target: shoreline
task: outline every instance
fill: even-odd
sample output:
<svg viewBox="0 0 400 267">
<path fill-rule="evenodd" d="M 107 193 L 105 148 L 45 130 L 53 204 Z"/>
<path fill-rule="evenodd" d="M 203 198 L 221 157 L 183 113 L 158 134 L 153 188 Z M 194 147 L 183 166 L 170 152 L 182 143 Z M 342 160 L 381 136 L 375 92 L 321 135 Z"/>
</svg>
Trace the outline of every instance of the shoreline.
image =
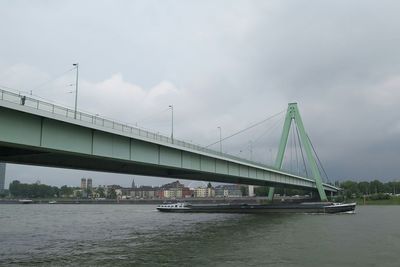
<svg viewBox="0 0 400 267">
<path fill-rule="evenodd" d="M 105 204 L 137 205 L 157 205 L 165 203 L 188 202 L 195 204 L 199 203 L 204 204 L 221 203 L 231 203 L 264 204 L 269 202 L 267 197 L 243 197 L 239 198 L 194 198 L 172 199 L 119 199 L 121 200 L 113 199 L 62 199 L 30 199 L 33 201 L 28 204 L 48 204 L 52 201 L 56 202 L 51 204 L 64 204 L 68 205 L 79 204 L 88 204 L 92 205 L 99 204 Z M 366 200 L 365 203 L 363 199 L 345 199 L 344 203 L 356 202 L 358 206 L 383 205 L 388 205 L 393 206 L 400 205 L 400 197 L 398 198 L 380 200 Z M 308 202 L 313 201 L 317 202 L 319 200 L 312 200 L 308 198 L 292 198 L 288 197 L 286 198 L 275 198 L 273 203 L 289 203 Z M 22 204 L 19 199 L 0 199 L 0 205 L 5 204 Z"/>
<path fill-rule="evenodd" d="M 166 203 L 184 202 L 209 204 L 216 203 L 243 203 L 252 204 L 257 203 L 259 204 L 268 202 L 268 197 L 242 197 L 240 198 L 193 198 L 171 199 L 123 199 L 119 200 L 115 199 L 72 199 L 29 199 L 33 201 L 28 204 L 49 204 L 50 201 L 57 201 L 54 204 L 118 204 L 127 205 L 125 204 L 144 205 L 156 205 Z M 282 198 L 276 198 L 274 202 L 280 203 L 283 202 L 288 203 L 310 201 L 310 198 L 285 198 L 283 201 Z M 1 199 L 0 204 L 24 204 L 18 201 L 21 199 Z"/>
<path fill-rule="evenodd" d="M 94 199 L 39 199 L 29 199 L 33 202 L 28 204 L 49 204 L 50 201 L 57 201 L 53 204 L 69 204 L 67 205 L 76 204 L 116 204 L 127 205 L 131 204 L 138 205 L 156 205 L 171 202 L 209 203 L 253 203 L 261 201 L 265 201 L 264 199 L 254 198 L 216 198 L 192 198 L 188 199 L 125 199 L 121 200 L 111 199 L 98 200 Z M 12 199 L 8 200 L 0 200 L 0 204 L 24 204 L 19 202 L 19 199 Z"/>
</svg>

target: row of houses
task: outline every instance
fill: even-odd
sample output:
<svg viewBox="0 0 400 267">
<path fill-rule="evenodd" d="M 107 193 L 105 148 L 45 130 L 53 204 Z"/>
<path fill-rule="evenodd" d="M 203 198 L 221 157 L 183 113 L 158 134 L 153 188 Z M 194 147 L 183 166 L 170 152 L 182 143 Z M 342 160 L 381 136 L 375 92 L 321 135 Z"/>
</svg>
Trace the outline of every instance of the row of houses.
<svg viewBox="0 0 400 267">
<path fill-rule="evenodd" d="M 116 188 L 115 191 L 118 197 L 124 199 L 132 198 L 141 199 L 168 199 L 189 198 L 193 197 L 197 198 L 220 197 L 242 197 L 242 193 L 239 185 L 219 185 L 214 188 L 210 183 L 206 186 L 194 188 L 190 188 L 185 186 L 178 181 L 166 184 L 160 187 L 143 186 L 132 188 Z"/>
<path fill-rule="evenodd" d="M 74 190 L 73 197 L 79 197 L 102 198 L 108 196 L 111 191 L 115 191 L 115 196 L 120 199 L 170 199 L 193 198 L 191 197 L 200 198 L 225 197 L 225 198 L 234 197 L 242 197 L 242 193 L 239 185 L 220 185 L 213 187 L 209 182 L 207 186 L 202 186 L 194 188 L 187 187 L 178 181 L 175 181 L 158 187 L 144 186 L 137 187 L 133 180 L 132 187 L 127 187 L 125 188 L 118 185 L 99 186 L 95 188 L 92 187 L 92 179 L 81 179 L 81 188 Z"/>
</svg>

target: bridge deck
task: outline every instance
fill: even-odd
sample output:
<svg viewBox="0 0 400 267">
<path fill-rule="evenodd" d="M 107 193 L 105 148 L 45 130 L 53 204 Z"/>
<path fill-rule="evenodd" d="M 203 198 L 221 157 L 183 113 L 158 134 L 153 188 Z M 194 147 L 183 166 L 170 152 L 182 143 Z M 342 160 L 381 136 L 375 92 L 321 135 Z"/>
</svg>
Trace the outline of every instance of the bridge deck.
<svg viewBox="0 0 400 267">
<path fill-rule="evenodd" d="M 280 171 L 268 166 L 179 140 L 173 140 L 166 136 L 143 129 L 79 111 L 75 120 L 75 114 L 73 110 L 26 96 L 21 95 L 0 89 L 0 143 L 1 147 L 0 160 L 8 162 L 103 171 L 200 180 L 260 185 L 282 185 L 299 188 L 315 188 L 315 182 L 311 179 Z M 339 189 L 328 184 L 324 184 L 325 190 L 335 192 Z"/>
</svg>

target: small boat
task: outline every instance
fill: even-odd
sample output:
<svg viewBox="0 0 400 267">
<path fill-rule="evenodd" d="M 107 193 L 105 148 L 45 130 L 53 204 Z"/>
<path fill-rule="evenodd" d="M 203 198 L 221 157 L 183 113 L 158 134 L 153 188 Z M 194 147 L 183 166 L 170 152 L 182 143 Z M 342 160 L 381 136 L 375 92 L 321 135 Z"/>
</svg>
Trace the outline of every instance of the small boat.
<svg viewBox="0 0 400 267">
<path fill-rule="evenodd" d="M 48 204 L 56 204 L 58 202 L 54 200 L 53 201 L 49 201 Z"/>
<path fill-rule="evenodd" d="M 282 203 L 276 204 L 238 204 L 234 203 L 228 204 L 192 204 L 185 202 L 181 203 L 171 203 L 159 205 L 156 209 L 161 212 L 179 212 L 181 213 L 185 212 L 224 213 L 345 213 L 354 212 L 357 203 L 344 203 L 322 202 L 309 202 L 289 204 Z"/>
<path fill-rule="evenodd" d="M 33 201 L 29 199 L 21 199 L 20 198 L 19 203 L 24 204 L 29 204 L 33 203 Z"/>
</svg>

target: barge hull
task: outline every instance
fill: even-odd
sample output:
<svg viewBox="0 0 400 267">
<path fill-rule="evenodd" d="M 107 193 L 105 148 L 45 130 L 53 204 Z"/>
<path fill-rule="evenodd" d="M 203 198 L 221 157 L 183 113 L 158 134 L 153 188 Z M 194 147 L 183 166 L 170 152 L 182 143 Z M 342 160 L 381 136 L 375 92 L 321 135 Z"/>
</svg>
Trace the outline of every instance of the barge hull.
<svg viewBox="0 0 400 267">
<path fill-rule="evenodd" d="M 242 205 L 234 204 L 200 205 L 188 205 L 182 208 L 174 208 L 174 205 L 169 205 L 173 207 L 164 207 L 160 206 L 156 208 L 161 212 L 193 213 L 324 213 L 333 213 L 354 212 L 356 203 L 344 204 L 318 203 L 320 204 L 282 204 L 274 205 L 246 204 Z"/>
</svg>

